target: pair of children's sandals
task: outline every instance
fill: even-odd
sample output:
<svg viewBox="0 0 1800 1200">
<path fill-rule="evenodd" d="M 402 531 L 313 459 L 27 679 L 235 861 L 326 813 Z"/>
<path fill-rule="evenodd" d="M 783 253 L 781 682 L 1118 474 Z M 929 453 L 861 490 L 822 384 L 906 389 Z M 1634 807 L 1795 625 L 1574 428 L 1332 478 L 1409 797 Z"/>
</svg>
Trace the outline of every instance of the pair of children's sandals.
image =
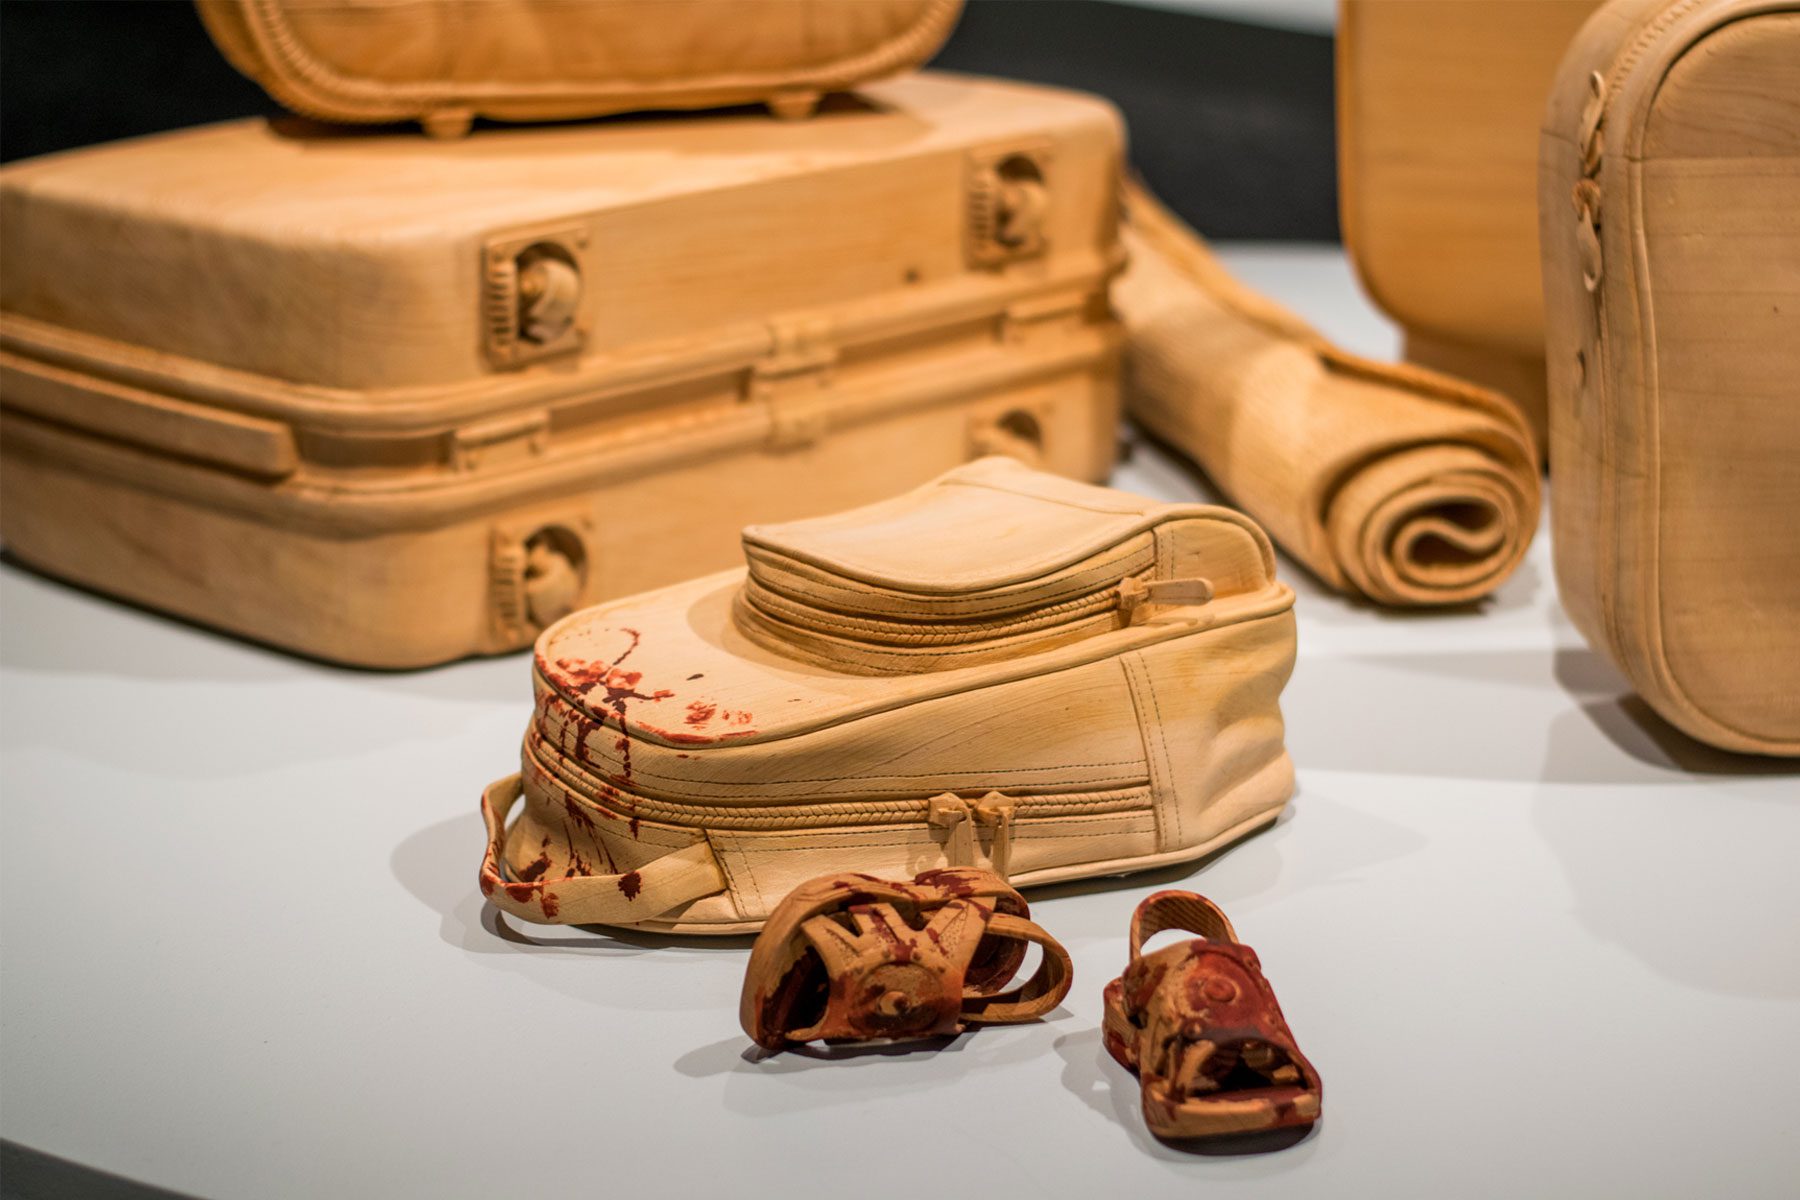
<svg viewBox="0 0 1800 1200">
<path fill-rule="evenodd" d="M 855 1041 L 952 1035 L 969 1026 L 1031 1021 L 1051 1011 L 1069 991 L 1074 969 L 1065 949 L 1032 920 L 1024 898 L 996 874 L 976 869 L 954 868 L 927 872 L 906 883 L 857 874 L 828 875 L 800 886 L 774 910 L 752 950 L 739 1011 L 744 1028 L 758 1044 L 772 1051 L 816 1040 Z M 1132 916 L 1128 967 L 1104 991 L 1103 1039 L 1109 1053 L 1141 1079 L 1144 1119 L 1154 1134 L 1173 1140 L 1309 1126 L 1320 1116 L 1322 1089 L 1318 1074 L 1297 1047 L 1253 950 L 1238 941 L 1229 921 L 1216 905 L 1196 893 L 1169 890 L 1149 896 Z M 1199 936 L 1144 954 L 1144 942 L 1169 929 Z M 1038 968 L 1026 982 L 1011 987 L 1031 943 L 1042 950 Z"/>
</svg>

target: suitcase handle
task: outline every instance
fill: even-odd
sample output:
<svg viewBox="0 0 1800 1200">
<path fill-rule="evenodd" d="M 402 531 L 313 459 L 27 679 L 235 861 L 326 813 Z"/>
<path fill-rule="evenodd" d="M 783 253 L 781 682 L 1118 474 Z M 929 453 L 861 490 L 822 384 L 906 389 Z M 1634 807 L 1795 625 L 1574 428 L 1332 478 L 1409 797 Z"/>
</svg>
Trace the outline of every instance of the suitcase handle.
<svg viewBox="0 0 1800 1200">
<path fill-rule="evenodd" d="M 722 891 L 727 885 L 707 841 L 702 840 L 654 860 L 632 871 L 619 874 L 568 876 L 521 881 L 504 878 L 500 868 L 508 818 L 523 793 L 522 777 L 516 772 L 489 785 L 482 795 L 482 811 L 487 830 L 487 847 L 479 874 L 480 891 L 499 909 L 519 918 L 539 923 L 627 925 L 653 918 L 679 905 Z"/>
</svg>

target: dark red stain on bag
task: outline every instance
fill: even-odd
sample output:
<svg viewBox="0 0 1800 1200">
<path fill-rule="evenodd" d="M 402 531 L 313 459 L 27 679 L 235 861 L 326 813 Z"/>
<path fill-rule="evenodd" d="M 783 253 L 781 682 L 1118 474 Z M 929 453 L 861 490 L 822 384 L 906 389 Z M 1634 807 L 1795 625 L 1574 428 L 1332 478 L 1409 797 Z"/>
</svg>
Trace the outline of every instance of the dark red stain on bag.
<svg viewBox="0 0 1800 1200">
<path fill-rule="evenodd" d="M 514 872 L 520 882 L 531 883 L 540 879 L 550 866 L 550 859 L 547 853 L 541 853 L 535 860 Z"/>
<path fill-rule="evenodd" d="M 574 797 L 565 793 L 563 797 L 565 812 L 570 819 L 585 830 L 590 836 L 598 832 L 595 823 L 586 806 L 584 806 Z M 600 809 L 594 809 L 600 815 L 610 818 L 610 814 Z"/>
<path fill-rule="evenodd" d="M 697 673 L 686 677 L 687 681 L 691 681 L 698 680 L 704 677 L 704 673 Z"/>
<path fill-rule="evenodd" d="M 559 901 L 554 894 L 546 890 L 542 894 L 539 899 L 541 909 L 547 920 L 554 920 L 558 916 L 560 909 Z"/>
<path fill-rule="evenodd" d="M 717 704 L 703 701 L 693 701 L 688 704 L 684 720 L 688 725 L 699 725 L 704 724 L 712 720 L 717 710 Z"/>
<path fill-rule="evenodd" d="M 641 891 L 642 883 L 640 873 L 634 870 L 621 876 L 618 880 L 619 889 L 627 901 L 635 900 Z"/>
</svg>

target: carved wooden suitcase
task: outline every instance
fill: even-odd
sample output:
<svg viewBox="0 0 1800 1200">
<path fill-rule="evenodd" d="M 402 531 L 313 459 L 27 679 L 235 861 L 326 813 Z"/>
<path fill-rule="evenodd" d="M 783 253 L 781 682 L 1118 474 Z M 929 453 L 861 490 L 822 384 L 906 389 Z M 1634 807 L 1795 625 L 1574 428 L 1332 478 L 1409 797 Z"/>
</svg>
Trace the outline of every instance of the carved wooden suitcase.
<svg viewBox="0 0 1800 1200">
<path fill-rule="evenodd" d="M 0 175 L 0 533 L 16 556 L 54 575 L 280 646 L 347 663 L 403 668 L 528 645 L 540 628 L 574 608 L 731 565 L 745 521 L 790 519 L 887 496 L 982 453 L 1009 452 L 1073 477 L 1103 478 L 1115 452 L 1118 337 L 1105 292 L 1121 263 L 1115 212 L 1121 129 L 1111 107 L 1079 94 L 1000 82 L 923 74 L 834 100 L 811 122 L 784 122 L 758 112 L 479 132 L 455 144 L 390 133 L 329 132 L 294 122 L 224 124 L 15 164 Z"/>
<path fill-rule="evenodd" d="M 1569 41 L 1600 0 L 1340 0 L 1337 52 L 1340 208 L 1343 239 L 1361 280 L 1374 301 L 1405 329 L 1408 359 L 1480 383 L 1514 398 L 1530 420 L 1540 448 L 1545 444 L 1542 295 L 1537 268 L 1536 135 L 1554 71 Z"/>
<path fill-rule="evenodd" d="M 1591 644 L 1612 656 L 1652 708 L 1691 735 L 1723 748 L 1800 755 L 1800 0 L 1685 0 L 1676 4 L 1614 0 L 1585 25 L 1562 66 L 1544 123 L 1541 207 L 1553 446 L 1556 569 L 1562 601 Z"/>
<path fill-rule="evenodd" d="M 502 909 L 527 921 L 632 925 L 695 934 L 753 930 L 796 885 L 828 871 L 910 878 L 948 865 L 991 869 L 1022 885 L 1112 874 L 1197 859 L 1275 820 L 1293 789 L 1278 700 L 1294 661 L 1293 592 L 1274 578 L 1271 543 L 1248 518 L 1225 508 L 1159 503 L 987 458 L 897 498 L 834 516 L 745 530 L 746 567 L 576 613 L 545 632 L 536 644 L 535 707 L 520 772 L 489 787 L 483 801 L 489 836 L 480 887 Z"/>
</svg>

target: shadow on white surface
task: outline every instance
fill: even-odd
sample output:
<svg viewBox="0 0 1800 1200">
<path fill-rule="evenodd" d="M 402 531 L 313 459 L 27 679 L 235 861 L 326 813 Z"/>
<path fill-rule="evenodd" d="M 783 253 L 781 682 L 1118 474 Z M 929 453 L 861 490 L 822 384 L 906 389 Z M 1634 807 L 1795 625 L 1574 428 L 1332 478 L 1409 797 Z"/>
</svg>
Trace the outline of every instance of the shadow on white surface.
<svg viewBox="0 0 1800 1200">
<path fill-rule="evenodd" d="M 1318 1124 L 1304 1129 L 1238 1137 L 1172 1142 L 1161 1139 L 1151 1133 L 1142 1116 L 1140 1081 L 1107 1053 L 1099 1029 L 1089 1029 L 1059 1037 L 1053 1047 L 1064 1063 L 1061 1084 L 1095 1112 L 1120 1128 L 1140 1153 L 1166 1164 L 1187 1164 L 1195 1170 L 1181 1172 L 1190 1176 L 1238 1179 L 1280 1176 L 1309 1160 Z"/>
<path fill-rule="evenodd" d="M 1662 772 L 1701 776 L 1793 776 L 1800 780 L 1800 762 L 1788 759 L 1730 753 L 1695 740 L 1668 723 L 1631 690 L 1624 676 L 1603 656 L 1589 650 L 1562 649 L 1556 653 L 1554 668 L 1555 679 L 1578 704 L 1579 713 L 1613 748 L 1632 759 Z"/>
<path fill-rule="evenodd" d="M 0 586 L 4 592 L 4 620 L 0 622 L 0 665 L 11 671 L 86 675 L 101 678 L 177 679 L 193 682 L 259 683 L 286 678 L 292 672 L 288 658 L 276 650 L 209 631 L 200 626 L 142 608 L 43 574 L 7 554 L 0 553 Z M 157 636 L 144 637 L 146 621 L 155 624 Z"/>
<path fill-rule="evenodd" d="M 1001 1067 L 1041 1060 L 1072 1015 L 1060 1006 L 1044 1022 L 973 1030 L 953 1038 L 855 1049 L 848 1053 L 828 1052 L 763 1054 L 741 1033 L 696 1049 L 675 1060 L 674 1069 L 687 1079 L 725 1078 L 721 1099 L 728 1110 L 744 1116 L 767 1117 L 825 1109 L 862 1097 L 903 1092 L 911 1097 L 949 1087 L 972 1075 L 983 1075 Z"/>
<path fill-rule="evenodd" d="M 1686 737 L 1653 715 L 1602 657 L 1585 650 L 1529 647 L 1452 653 L 1411 652 L 1304 657 L 1282 702 L 1288 720 L 1290 752 L 1307 768 L 1463 780 L 1522 783 L 1695 785 L 1696 778 L 1800 775 L 1800 763 L 1720 752 Z M 1360 704 L 1358 697 L 1379 693 L 1379 704 Z"/>
</svg>

